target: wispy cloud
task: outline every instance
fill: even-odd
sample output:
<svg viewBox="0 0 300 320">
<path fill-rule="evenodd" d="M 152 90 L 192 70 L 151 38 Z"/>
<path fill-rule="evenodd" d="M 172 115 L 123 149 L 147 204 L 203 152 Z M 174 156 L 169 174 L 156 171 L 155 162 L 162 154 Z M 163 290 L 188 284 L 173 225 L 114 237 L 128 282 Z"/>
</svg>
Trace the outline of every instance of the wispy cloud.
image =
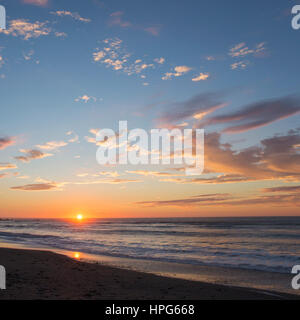
<svg viewBox="0 0 300 320">
<path fill-rule="evenodd" d="M 240 62 L 236 62 L 232 64 L 231 65 L 231 69 L 233 70 L 242 69 L 246 69 L 249 64 L 249 61 L 238 61 Z"/>
<path fill-rule="evenodd" d="M 117 11 L 110 14 L 109 25 L 114 26 L 112 25 L 116 25 L 120 27 L 125 28 L 132 26 L 132 23 L 123 19 L 124 12 L 120 11 Z"/>
<path fill-rule="evenodd" d="M 16 142 L 16 141 L 15 137 L 0 137 L 0 150 L 2 150 L 6 148 L 15 144 Z"/>
<path fill-rule="evenodd" d="M 30 184 L 19 186 L 12 187 L 9 189 L 13 190 L 28 191 L 44 191 L 55 190 L 59 187 L 55 184 L 49 183 L 40 183 L 36 184 Z"/>
<path fill-rule="evenodd" d="M 110 26 L 117 26 L 123 28 L 132 28 L 142 30 L 154 36 L 158 36 L 160 32 L 160 26 L 153 26 L 145 27 L 137 25 L 128 20 L 124 18 L 124 14 L 125 15 L 123 11 L 116 11 L 112 13 L 111 13 L 109 17 L 108 24 Z"/>
<path fill-rule="evenodd" d="M 45 6 L 47 5 L 49 1 L 47 0 L 20 0 L 25 4 L 30 4 L 40 6 Z"/>
<path fill-rule="evenodd" d="M 126 171 L 127 173 L 140 175 L 147 176 L 161 177 L 166 176 L 170 176 L 179 175 L 177 174 L 167 172 L 153 171 L 139 170 L 135 170 L 133 171 Z"/>
<path fill-rule="evenodd" d="M 15 159 L 16 159 L 23 162 L 29 162 L 32 160 L 37 159 L 41 159 L 46 157 L 53 156 L 53 154 L 47 153 L 45 153 L 39 150 L 33 149 L 22 149 L 19 151 L 25 154 L 24 156 L 16 156 Z"/>
<path fill-rule="evenodd" d="M 172 125 L 175 123 L 181 122 L 187 119 L 191 118 L 200 119 L 212 112 L 227 105 L 223 99 L 223 95 L 218 93 L 204 93 L 195 96 L 185 101 L 181 102 L 173 103 L 167 106 L 167 110 L 163 112 L 157 120 L 158 123 L 168 126 Z"/>
<path fill-rule="evenodd" d="M 235 206 L 262 205 L 287 207 L 296 205 L 299 206 L 300 202 L 299 195 L 293 194 L 275 195 L 265 196 L 243 197 L 239 197 L 232 195 L 224 193 L 220 193 L 218 194 L 207 194 L 192 196 L 187 198 L 179 199 L 148 201 L 136 202 L 135 204 L 140 206 L 151 207 L 181 207 L 186 208 L 190 207 L 221 206 L 221 207 L 228 206 L 230 207 Z"/>
<path fill-rule="evenodd" d="M 71 136 L 73 135 L 73 137 L 72 137 L 67 141 L 70 143 L 80 142 L 79 141 L 79 137 L 76 133 L 72 131 L 68 131 L 66 134 L 66 135 Z"/>
<path fill-rule="evenodd" d="M 230 49 L 228 54 L 232 57 L 243 57 L 249 55 L 256 55 L 260 54 L 266 50 L 264 42 L 261 42 L 251 49 L 246 45 L 247 44 L 243 42 L 236 45 Z"/>
<path fill-rule="evenodd" d="M 18 167 L 14 164 L 8 163 L 0 163 L 0 171 L 12 169 L 16 169 Z"/>
<path fill-rule="evenodd" d="M 279 186 L 281 187 L 277 187 L 265 188 L 261 190 L 261 191 L 265 193 L 278 193 L 276 192 L 284 193 L 288 192 L 289 193 L 291 192 L 300 193 L 300 186 Z"/>
<path fill-rule="evenodd" d="M 209 118 L 202 123 L 202 125 L 224 124 L 231 123 L 231 125 L 224 129 L 223 132 L 228 133 L 237 133 L 246 131 L 260 127 L 265 126 L 271 123 L 291 116 L 296 114 L 300 112 L 300 99 L 296 97 L 291 97 L 286 97 L 266 100 L 254 103 L 241 108 L 239 111 L 234 112 Z"/>
<path fill-rule="evenodd" d="M 235 183 L 239 183 L 244 182 L 255 181 L 255 179 L 246 177 L 238 174 L 217 174 L 216 176 L 209 178 L 195 178 L 189 179 L 182 177 L 184 178 L 172 178 L 162 179 L 159 181 L 164 182 L 172 182 L 182 184 L 214 184 Z"/>
<path fill-rule="evenodd" d="M 121 175 L 116 171 L 102 171 L 100 172 L 99 172 L 93 175 L 94 176 L 104 176 L 117 177 Z"/>
<path fill-rule="evenodd" d="M 154 36 L 158 36 L 160 32 L 160 28 L 161 30 L 160 26 L 150 26 L 152 27 L 148 27 L 144 29 L 146 32 Z"/>
<path fill-rule="evenodd" d="M 0 55 L 0 68 L 5 64 L 3 56 Z"/>
<path fill-rule="evenodd" d="M 57 10 L 59 11 L 51 12 L 51 14 L 56 15 L 61 17 L 66 16 L 70 17 L 78 21 L 89 23 L 87 22 L 91 22 L 91 19 L 81 17 L 78 12 L 73 12 L 62 10 Z"/>
<path fill-rule="evenodd" d="M 51 141 L 49 142 L 48 142 L 42 145 L 36 145 L 37 148 L 44 150 L 56 150 L 67 145 L 69 143 L 67 143 L 63 141 Z"/>
<path fill-rule="evenodd" d="M 230 199 L 229 194 L 218 193 L 216 194 L 206 194 L 198 195 L 188 198 L 180 199 L 164 200 L 152 201 L 148 201 L 136 202 L 135 204 L 143 206 L 156 207 L 167 206 L 184 207 L 188 207 L 198 205 L 196 206 L 202 205 L 215 204 L 219 202 L 223 202 L 225 200 Z"/>
<path fill-rule="evenodd" d="M 31 60 L 34 54 L 34 50 L 30 50 L 29 52 L 25 53 L 23 53 L 23 56 L 26 61 L 27 61 Z"/>
</svg>

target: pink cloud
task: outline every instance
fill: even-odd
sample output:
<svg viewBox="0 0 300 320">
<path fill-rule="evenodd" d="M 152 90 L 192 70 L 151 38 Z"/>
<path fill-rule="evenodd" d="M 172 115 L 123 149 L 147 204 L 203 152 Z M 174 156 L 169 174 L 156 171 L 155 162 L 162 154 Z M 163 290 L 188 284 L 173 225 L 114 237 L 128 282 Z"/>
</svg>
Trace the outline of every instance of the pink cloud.
<svg viewBox="0 0 300 320">
<path fill-rule="evenodd" d="M 48 0 L 22 0 L 22 2 L 26 4 L 30 4 L 40 6 L 46 6 L 48 4 Z"/>
<path fill-rule="evenodd" d="M 149 28 L 145 28 L 144 30 L 154 36 L 158 36 L 160 31 L 160 28 L 158 27 L 147 27 Z"/>
</svg>

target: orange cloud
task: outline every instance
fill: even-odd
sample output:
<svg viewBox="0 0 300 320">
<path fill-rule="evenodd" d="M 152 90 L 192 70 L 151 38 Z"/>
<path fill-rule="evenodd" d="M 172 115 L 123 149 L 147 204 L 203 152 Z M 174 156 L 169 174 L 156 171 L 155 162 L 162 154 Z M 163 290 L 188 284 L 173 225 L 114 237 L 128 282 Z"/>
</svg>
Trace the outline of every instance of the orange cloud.
<svg viewBox="0 0 300 320">
<path fill-rule="evenodd" d="M 46 22 L 40 22 L 38 21 L 34 22 L 30 22 L 24 19 L 14 19 L 16 20 L 11 20 L 8 28 L 4 30 L 0 29 L 0 33 L 3 33 L 7 35 L 12 35 L 16 37 L 19 36 L 23 37 L 24 40 L 28 40 L 32 38 L 37 38 L 41 36 L 45 36 L 50 34 L 52 30 L 48 27 Z"/>
<path fill-rule="evenodd" d="M 11 169 L 15 169 L 18 167 L 14 164 L 8 163 L 0 163 L 0 171 L 5 170 Z"/>
<path fill-rule="evenodd" d="M 25 156 L 16 156 L 15 159 L 16 159 L 23 162 L 29 162 L 32 160 L 37 159 L 41 159 L 46 157 L 53 156 L 53 154 L 45 153 L 39 150 L 34 149 L 28 150 L 23 149 L 19 151 L 26 154 Z"/>
<path fill-rule="evenodd" d="M 52 141 L 48 142 L 43 145 L 36 145 L 37 148 L 45 150 L 52 150 L 60 148 L 65 146 L 69 143 L 67 143 L 63 141 Z"/>
<path fill-rule="evenodd" d="M 1 138 L 0 136 L 0 150 L 4 149 L 10 146 L 15 144 L 16 142 L 15 137 L 5 137 Z"/>
</svg>

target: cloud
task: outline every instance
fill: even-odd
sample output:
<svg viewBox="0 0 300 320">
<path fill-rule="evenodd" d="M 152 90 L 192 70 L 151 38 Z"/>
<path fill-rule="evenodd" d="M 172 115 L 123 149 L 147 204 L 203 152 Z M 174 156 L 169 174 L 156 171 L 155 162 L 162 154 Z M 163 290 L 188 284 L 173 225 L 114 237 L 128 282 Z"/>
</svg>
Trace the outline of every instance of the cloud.
<svg viewBox="0 0 300 320">
<path fill-rule="evenodd" d="M 177 174 L 166 172 L 150 171 L 138 170 L 134 170 L 136 171 L 126 171 L 127 173 L 140 175 L 147 176 L 153 176 L 157 177 L 160 176 L 158 177 L 165 176 L 173 176 Z"/>
<path fill-rule="evenodd" d="M 27 53 L 23 53 L 23 56 L 26 61 L 27 61 L 31 60 L 34 54 L 34 50 L 31 50 Z"/>
<path fill-rule="evenodd" d="M 5 64 L 4 59 L 0 54 L 0 68 Z"/>
<path fill-rule="evenodd" d="M 229 143 L 220 143 L 220 133 L 210 133 L 205 135 L 205 168 L 210 172 L 239 175 L 251 180 L 276 179 L 286 178 L 290 176 L 296 176 L 300 174 L 299 166 L 289 170 L 288 169 L 285 173 L 278 170 L 274 162 L 281 153 L 281 151 L 271 150 L 271 144 L 279 143 L 281 137 L 276 137 L 274 141 L 262 140 L 260 145 L 251 147 L 238 151 L 234 151 L 232 147 Z M 286 135 L 284 140 L 290 147 L 285 149 L 285 153 L 282 157 L 282 160 L 288 162 L 295 158 L 296 152 L 292 147 L 293 141 L 298 141 L 299 135 L 297 139 L 290 135 Z M 283 163 L 279 162 L 277 166 Z M 298 159 L 299 160 L 298 156 L 294 161 Z"/>
<path fill-rule="evenodd" d="M 124 12 L 122 11 L 116 11 L 112 13 L 111 13 L 108 21 L 108 25 L 111 26 L 117 26 L 123 28 L 132 28 L 142 30 L 154 36 L 158 36 L 160 31 L 160 26 L 141 27 L 142 26 L 135 25 L 131 22 L 125 19 L 124 18 Z"/>
<path fill-rule="evenodd" d="M 11 187 L 10 189 L 13 190 L 30 191 L 46 191 L 53 190 L 57 189 L 57 185 L 56 184 L 46 183 L 40 183 L 38 184 L 27 184 L 27 185 Z"/>
<path fill-rule="evenodd" d="M 46 157 L 53 156 L 53 154 L 45 153 L 42 152 L 42 151 L 34 149 L 21 149 L 20 152 L 27 154 L 24 156 L 16 156 L 15 159 L 16 159 L 23 162 L 29 162 L 32 160 L 37 159 L 41 159 Z"/>
<path fill-rule="evenodd" d="M 187 176 L 164 178 L 159 180 L 163 182 L 170 182 L 184 184 L 211 184 L 240 183 L 267 180 L 273 181 L 300 182 L 300 155 L 299 151 L 300 141 L 300 132 L 296 131 L 292 131 L 284 135 L 277 135 L 271 138 L 261 140 L 259 144 L 236 151 L 230 143 L 221 143 L 221 133 L 207 133 L 205 136 L 205 151 L 204 156 L 205 170 L 204 174 L 209 174 L 209 178 L 203 177 L 192 178 Z"/>
<path fill-rule="evenodd" d="M 159 64 L 164 64 L 165 60 L 166 59 L 162 57 L 160 58 L 155 58 L 154 61 Z"/>
<path fill-rule="evenodd" d="M 200 119 L 212 112 L 218 109 L 226 106 L 225 102 L 222 94 L 214 93 L 203 93 L 195 96 L 185 101 L 171 104 L 168 106 L 166 111 L 162 113 L 160 117 L 157 119 L 158 123 L 162 124 L 167 126 L 177 122 L 181 122 L 192 117 L 196 119 Z"/>
<path fill-rule="evenodd" d="M 241 62 L 236 62 L 232 64 L 230 65 L 232 66 L 230 66 L 232 70 L 242 69 L 246 69 L 246 68 L 249 64 L 249 62 L 247 61 L 239 61 Z"/>
<path fill-rule="evenodd" d="M 65 134 L 69 136 L 73 135 L 73 137 L 71 137 L 68 141 L 69 143 L 73 143 L 78 142 L 79 144 L 79 137 L 76 133 L 72 131 L 69 131 Z"/>
<path fill-rule="evenodd" d="M 261 190 L 261 191 L 265 193 L 275 193 L 280 192 L 284 193 L 289 192 L 287 193 L 292 192 L 299 193 L 300 191 L 300 186 L 279 186 L 281 187 L 277 187 L 265 188 Z"/>
<path fill-rule="evenodd" d="M 48 0 L 23 0 L 21 1 L 25 4 L 30 4 L 40 6 L 46 6 L 48 4 Z"/>
<path fill-rule="evenodd" d="M 221 137 L 220 133 L 209 133 L 205 135 L 205 170 L 211 173 L 222 173 L 215 182 L 238 182 L 239 179 L 243 182 L 258 180 L 275 180 L 300 181 L 300 155 L 299 150 L 296 146 L 300 144 L 300 132 L 291 132 L 285 135 L 275 136 L 271 138 L 261 140 L 260 144 L 237 151 L 233 149 L 231 144 L 227 143 L 221 143 Z M 204 183 L 210 182 L 207 179 Z M 200 181 L 198 178 L 196 182 Z"/>
<path fill-rule="evenodd" d="M 131 183 L 142 182 L 141 180 L 133 179 L 118 179 L 104 178 L 106 179 L 98 180 L 90 180 L 86 181 L 74 182 L 69 183 L 69 184 L 78 185 L 86 185 L 103 184 L 118 184 Z"/>
<path fill-rule="evenodd" d="M 18 167 L 14 164 L 8 163 L 0 163 L 0 171 L 12 169 L 16 169 Z"/>
<path fill-rule="evenodd" d="M 200 74 L 192 79 L 192 81 L 196 82 L 201 81 L 207 80 L 209 78 L 210 74 L 206 73 L 208 74 L 201 73 Z"/>
<path fill-rule="evenodd" d="M 119 173 L 115 171 L 102 171 L 92 176 L 103 176 L 118 177 L 119 175 Z"/>
<path fill-rule="evenodd" d="M 44 150 L 53 150 L 58 149 L 67 145 L 69 144 L 63 141 L 51 141 L 49 142 L 48 142 L 43 145 L 36 145 L 37 148 Z"/>
<path fill-rule="evenodd" d="M 74 102 L 81 102 L 79 101 L 86 103 L 92 100 L 95 102 L 98 100 L 95 97 L 89 96 L 85 94 L 85 95 L 80 96 L 74 100 L 76 101 Z"/>
<path fill-rule="evenodd" d="M 226 115 L 221 115 L 209 118 L 202 123 L 202 125 L 211 125 L 216 124 L 231 123 L 231 125 L 224 129 L 223 132 L 228 133 L 238 133 L 265 126 L 271 123 L 291 116 L 299 113 L 300 109 L 300 99 L 295 97 L 288 97 L 279 98 L 266 100 L 250 104 L 242 108 L 238 111 L 230 113 Z"/>
<path fill-rule="evenodd" d="M 0 137 L 0 150 L 2 150 L 6 148 L 15 144 L 16 142 L 16 141 L 15 137 Z"/>
<path fill-rule="evenodd" d="M 61 37 L 64 38 L 62 37 L 67 37 L 67 34 L 64 32 L 55 32 L 55 36 L 57 37 Z"/>
<path fill-rule="evenodd" d="M 61 17 L 63 16 L 67 16 L 71 17 L 76 20 L 79 21 L 89 23 L 87 22 L 91 22 L 91 19 L 81 17 L 77 12 L 73 12 L 75 13 L 69 11 L 61 10 L 57 10 L 59 11 L 52 12 L 50 13 Z"/>
<path fill-rule="evenodd" d="M 216 57 L 212 56 L 207 56 L 205 59 L 208 61 L 212 61 L 216 60 Z"/>
<path fill-rule="evenodd" d="M 148 207 L 174 206 L 177 207 L 188 207 L 197 205 L 202 205 L 215 204 L 219 202 L 223 202 L 223 201 L 228 199 L 229 198 L 229 194 L 225 193 L 219 193 L 215 194 L 207 194 L 197 195 L 189 198 L 170 200 L 148 201 L 136 202 L 135 204 Z"/>
<path fill-rule="evenodd" d="M 93 53 L 94 61 L 96 62 L 100 62 L 107 65 L 111 67 L 115 70 L 120 70 L 124 68 L 124 64 L 127 63 L 128 59 L 130 55 L 122 49 L 121 44 L 122 46 L 122 40 L 121 40 L 117 38 L 113 39 L 105 39 L 104 42 L 106 46 L 102 49 L 104 50 L 99 50 Z"/>
<path fill-rule="evenodd" d="M 265 43 L 263 42 L 258 44 L 252 49 L 251 49 L 243 42 L 236 45 L 230 49 L 228 54 L 232 57 L 243 57 L 247 55 L 258 55 L 265 51 Z"/>
<path fill-rule="evenodd" d="M 32 38 L 37 38 L 41 36 L 45 36 L 50 34 L 52 32 L 51 28 L 47 27 L 47 22 L 38 22 L 40 21 L 32 22 L 27 21 L 29 20 L 21 19 L 14 19 L 16 20 L 11 20 L 7 29 L 0 29 L 0 33 L 3 33 L 7 35 L 12 35 L 16 37 L 18 36 L 23 37 L 24 40 L 28 40 Z"/>
<path fill-rule="evenodd" d="M 144 201 L 134 203 L 137 205 L 149 207 L 161 207 L 165 206 L 172 207 L 172 206 L 179 207 L 193 207 L 218 206 L 222 207 L 229 206 L 229 207 L 236 206 L 262 205 L 275 206 L 287 207 L 288 206 L 300 206 L 300 200 L 299 195 L 292 194 L 280 195 L 262 196 L 248 197 L 250 198 L 244 197 L 245 198 L 236 197 L 232 195 L 224 193 L 219 193 L 217 194 L 207 194 L 192 196 L 188 198 L 180 199 L 163 200 L 155 201 Z"/>
<path fill-rule="evenodd" d="M 298 180 L 300 175 L 300 154 L 299 150 L 300 140 L 300 132 L 293 132 L 293 131 L 286 135 L 276 136 L 270 138 L 264 139 L 260 142 L 263 148 L 263 154 L 262 161 L 267 165 L 269 169 L 283 175 L 292 177 L 298 175 Z"/>
<path fill-rule="evenodd" d="M 182 184 L 214 184 L 235 183 L 239 183 L 244 182 L 255 181 L 255 179 L 246 177 L 238 174 L 219 174 L 215 177 L 207 178 L 194 178 L 190 179 L 184 178 L 172 178 L 162 179 L 159 181 L 164 182 L 172 182 Z"/>
<path fill-rule="evenodd" d="M 93 54 L 93 60 L 100 63 L 105 65 L 106 67 L 111 68 L 116 71 L 123 72 L 129 76 L 134 74 L 139 75 L 144 72 L 148 69 L 155 67 L 153 63 L 148 63 L 140 58 L 135 57 L 124 48 L 122 39 L 117 38 L 112 39 L 106 39 L 103 41 L 105 45 L 102 49 L 98 48 L 96 50 Z M 142 79 L 144 76 L 142 74 Z"/>
<path fill-rule="evenodd" d="M 168 80 L 173 78 L 171 77 L 179 77 L 187 73 L 193 69 L 187 66 L 181 65 L 183 66 L 177 66 L 175 67 L 173 72 L 169 72 L 165 73 L 165 74 L 162 78 L 162 80 Z"/>
<path fill-rule="evenodd" d="M 110 15 L 109 24 L 109 25 L 113 26 L 115 25 L 119 26 L 123 28 L 126 28 L 132 26 L 132 23 L 128 21 L 123 20 L 122 16 L 124 15 L 124 12 L 120 11 L 116 11 L 118 12 L 114 12 Z"/>
<path fill-rule="evenodd" d="M 0 175 L 0 179 L 4 178 L 10 175 L 7 173 L 1 173 Z"/>
<path fill-rule="evenodd" d="M 146 32 L 154 36 L 158 36 L 160 32 L 160 27 L 158 26 L 151 26 L 153 27 L 148 27 L 144 29 Z"/>
</svg>

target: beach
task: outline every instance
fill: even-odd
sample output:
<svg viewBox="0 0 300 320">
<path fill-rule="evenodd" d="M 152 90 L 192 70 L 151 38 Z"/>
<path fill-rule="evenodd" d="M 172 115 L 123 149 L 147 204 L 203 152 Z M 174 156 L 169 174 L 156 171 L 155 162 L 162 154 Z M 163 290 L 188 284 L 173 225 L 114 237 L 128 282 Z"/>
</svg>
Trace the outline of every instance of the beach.
<svg viewBox="0 0 300 320">
<path fill-rule="evenodd" d="M 140 272 L 76 260 L 63 255 L 48 251 L 4 248 L 0 248 L 0 265 L 5 266 L 7 275 L 6 284 L 6 290 L 0 290 L 0 300 L 101 300 L 142 300 L 155 299 L 159 300 L 170 299 L 185 300 L 220 299 L 257 299 L 261 300 L 268 299 L 299 299 L 299 297 L 285 293 L 281 293 L 213 284 L 159 276 L 152 274 Z"/>
</svg>

